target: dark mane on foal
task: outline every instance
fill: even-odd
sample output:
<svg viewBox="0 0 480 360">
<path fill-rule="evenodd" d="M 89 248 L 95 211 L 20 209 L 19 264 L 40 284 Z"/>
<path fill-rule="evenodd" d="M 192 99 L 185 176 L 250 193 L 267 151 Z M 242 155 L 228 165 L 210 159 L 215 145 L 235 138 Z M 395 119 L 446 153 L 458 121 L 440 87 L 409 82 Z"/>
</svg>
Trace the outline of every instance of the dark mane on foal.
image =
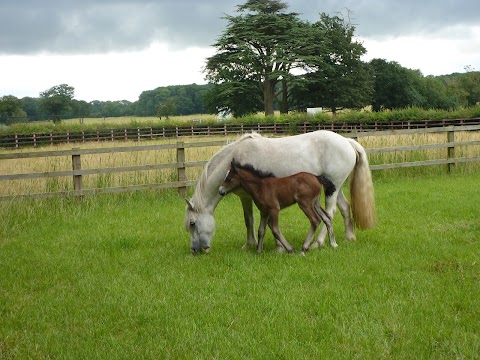
<svg viewBox="0 0 480 360">
<path fill-rule="evenodd" d="M 256 176 L 262 178 L 276 177 L 272 172 L 268 172 L 257 169 L 255 169 L 253 165 L 249 164 L 248 163 L 243 165 L 234 160 L 234 163 L 236 167 L 246 170 L 252 173 Z"/>
</svg>

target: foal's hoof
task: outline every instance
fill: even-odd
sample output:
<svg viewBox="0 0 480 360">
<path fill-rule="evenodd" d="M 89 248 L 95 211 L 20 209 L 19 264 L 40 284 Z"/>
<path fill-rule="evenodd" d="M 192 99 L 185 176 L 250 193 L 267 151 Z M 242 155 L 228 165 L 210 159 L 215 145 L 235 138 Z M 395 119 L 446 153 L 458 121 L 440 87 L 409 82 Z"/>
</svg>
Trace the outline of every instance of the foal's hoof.
<svg viewBox="0 0 480 360">
<path fill-rule="evenodd" d="M 282 254 L 286 251 L 284 247 L 280 246 L 278 247 L 276 247 L 276 251 L 278 254 Z"/>
<path fill-rule="evenodd" d="M 256 243 L 252 244 L 247 243 L 242 246 L 242 250 L 243 250 L 247 251 L 251 249 L 255 249 L 257 248 L 257 244 Z"/>
</svg>

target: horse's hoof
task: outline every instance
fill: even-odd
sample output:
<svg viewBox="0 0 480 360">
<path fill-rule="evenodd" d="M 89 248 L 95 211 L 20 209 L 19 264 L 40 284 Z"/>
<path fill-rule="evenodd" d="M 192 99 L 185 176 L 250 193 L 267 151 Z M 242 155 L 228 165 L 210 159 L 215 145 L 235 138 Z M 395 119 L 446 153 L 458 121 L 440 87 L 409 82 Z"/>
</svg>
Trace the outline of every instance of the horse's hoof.
<svg viewBox="0 0 480 360">
<path fill-rule="evenodd" d="M 349 241 L 355 241 L 356 239 L 356 235 L 353 233 L 348 234 L 346 236 L 346 240 Z"/>
</svg>

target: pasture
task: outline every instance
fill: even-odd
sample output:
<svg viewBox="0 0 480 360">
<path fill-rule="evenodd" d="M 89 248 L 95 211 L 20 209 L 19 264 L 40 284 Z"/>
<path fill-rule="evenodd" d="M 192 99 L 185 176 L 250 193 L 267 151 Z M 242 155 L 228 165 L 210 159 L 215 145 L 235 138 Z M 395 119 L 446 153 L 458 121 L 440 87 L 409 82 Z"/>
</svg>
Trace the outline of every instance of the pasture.
<svg viewBox="0 0 480 360">
<path fill-rule="evenodd" d="M 480 260 L 479 172 L 463 174 L 376 178 L 375 187 L 379 225 L 370 231 L 357 232 L 357 242 L 345 242 L 341 217 L 335 217 L 334 226 L 339 248 L 313 250 L 304 257 L 297 254 L 275 254 L 272 234 L 267 231 L 264 253 L 240 250 L 245 240 L 243 218 L 238 198 L 230 196 L 221 201 L 216 211 L 217 229 L 210 254 L 197 256 L 190 255 L 188 235 L 183 229 L 184 201 L 172 191 L 106 195 L 76 199 L 24 199 L 0 202 L 0 358 L 82 358 L 95 359 L 118 358 L 210 358 L 214 359 L 313 358 L 396 358 L 474 359 L 480 352 Z M 296 206 L 280 213 L 281 228 L 288 241 L 298 250 L 308 230 L 308 221 Z"/>
</svg>

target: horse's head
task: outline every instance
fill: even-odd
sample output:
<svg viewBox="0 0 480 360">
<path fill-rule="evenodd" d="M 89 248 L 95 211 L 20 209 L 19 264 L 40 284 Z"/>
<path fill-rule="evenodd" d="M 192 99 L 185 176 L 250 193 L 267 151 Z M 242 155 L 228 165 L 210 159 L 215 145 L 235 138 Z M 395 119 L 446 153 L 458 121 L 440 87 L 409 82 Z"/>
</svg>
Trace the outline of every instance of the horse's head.
<svg viewBox="0 0 480 360">
<path fill-rule="evenodd" d="M 201 211 L 195 207 L 191 200 L 186 199 L 187 203 L 185 221 L 185 229 L 190 232 L 190 246 L 193 255 L 201 251 L 209 252 L 210 248 L 210 244 L 215 230 L 215 223 L 214 216 L 207 211 Z"/>
<path fill-rule="evenodd" d="M 232 159 L 230 168 L 223 182 L 219 188 L 219 195 L 224 196 L 235 189 L 239 186 L 240 186 L 240 180 L 238 172 L 238 166 L 234 159 Z"/>
</svg>

